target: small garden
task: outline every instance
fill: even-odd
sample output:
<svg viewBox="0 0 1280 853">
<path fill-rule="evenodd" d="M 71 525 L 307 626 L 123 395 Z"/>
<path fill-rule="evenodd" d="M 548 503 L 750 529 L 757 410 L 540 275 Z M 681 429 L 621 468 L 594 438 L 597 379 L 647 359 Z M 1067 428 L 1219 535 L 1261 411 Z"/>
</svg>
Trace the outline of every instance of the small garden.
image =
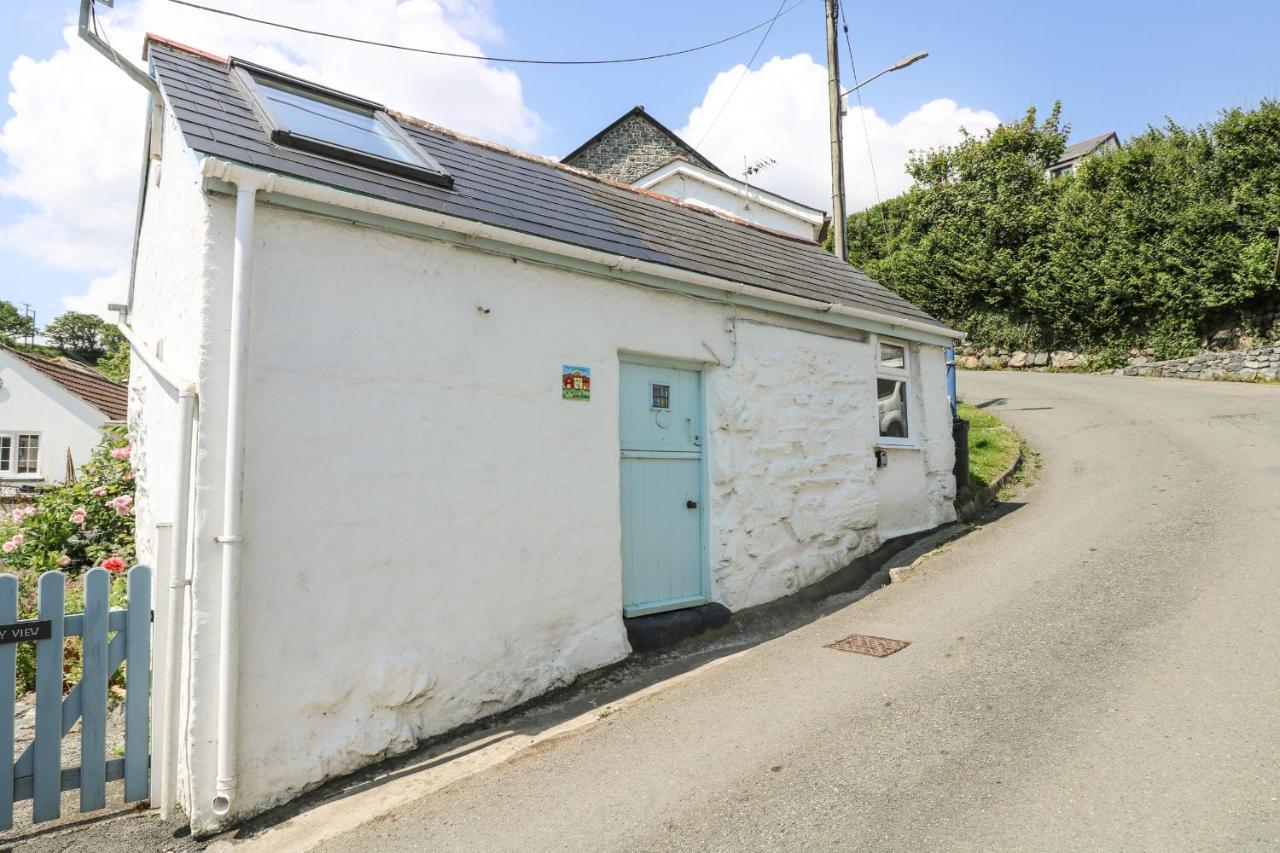
<svg viewBox="0 0 1280 853">
<path fill-rule="evenodd" d="M 32 503 L 13 508 L 0 522 L 0 569 L 19 579 L 19 619 L 35 619 L 38 607 L 37 587 L 39 576 L 51 570 L 67 574 L 66 613 L 83 611 L 83 573 L 97 566 L 111 572 L 110 601 L 113 608 L 126 606 L 126 569 L 134 564 L 134 476 L 130 460 L 131 447 L 123 434 L 109 434 L 84 466 L 75 481 L 41 491 Z M 17 694 L 22 695 L 35 688 L 35 643 L 24 642 L 17 645 Z M 81 671 L 80 638 L 68 638 L 64 658 L 64 689 L 78 682 Z"/>
</svg>

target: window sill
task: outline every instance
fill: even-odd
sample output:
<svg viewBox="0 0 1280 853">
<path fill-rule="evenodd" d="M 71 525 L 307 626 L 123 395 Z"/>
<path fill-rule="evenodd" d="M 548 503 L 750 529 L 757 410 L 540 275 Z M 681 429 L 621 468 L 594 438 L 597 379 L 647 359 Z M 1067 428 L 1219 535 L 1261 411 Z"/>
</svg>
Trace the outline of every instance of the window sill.
<svg viewBox="0 0 1280 853">
<path fill-rule="evenodd" d="M 876 450 L 881 450 L 892 451 L 896 450 L 905 451 L 923 451 L 923 446 L 918 443 L 907 443 L 903 444 L 878 442 L 874 445 Z"/>
</svg>

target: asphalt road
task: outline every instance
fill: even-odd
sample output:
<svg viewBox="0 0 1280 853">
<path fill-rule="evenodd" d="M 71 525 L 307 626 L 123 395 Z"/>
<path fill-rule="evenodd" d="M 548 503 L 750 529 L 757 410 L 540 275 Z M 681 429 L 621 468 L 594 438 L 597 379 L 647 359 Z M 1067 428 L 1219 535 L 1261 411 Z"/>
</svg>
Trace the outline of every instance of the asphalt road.
<svg viewBox="0 0 1280 853">
<path fill-rule="evenodd" d="M 1280 388 L 1187 381 L 1003 372 L 961 375 L 962 395 L 1007 419 L 1044 455 L 1042 475 L 1022 506 L 932 556 L 910 578 L 500 767 L 475 775 L 333 840 L 321 849 L 332 851 L 762 849 L 917 850 L 1241 850 L 1280 849 Z M 912 641 L 908 649 L 882 660 L 823 648 L 854 631 Z"/>
</svg>

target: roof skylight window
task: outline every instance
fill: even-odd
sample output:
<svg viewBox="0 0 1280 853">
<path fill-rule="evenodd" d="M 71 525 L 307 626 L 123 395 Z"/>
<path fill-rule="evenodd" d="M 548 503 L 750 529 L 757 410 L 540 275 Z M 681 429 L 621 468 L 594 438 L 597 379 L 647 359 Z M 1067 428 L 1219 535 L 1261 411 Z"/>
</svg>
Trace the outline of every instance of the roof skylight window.
<svg viewBox="0 0 1280 853">
<path fill-rule="evenodd" d="M 315 85 L 239 60 L 233 60 L 232 64 L 275 143 L 319 154 L 446 187 L 452 187 L 452 178 L 433 158 L 412 141 L 381 105 Z"/>
</svg>

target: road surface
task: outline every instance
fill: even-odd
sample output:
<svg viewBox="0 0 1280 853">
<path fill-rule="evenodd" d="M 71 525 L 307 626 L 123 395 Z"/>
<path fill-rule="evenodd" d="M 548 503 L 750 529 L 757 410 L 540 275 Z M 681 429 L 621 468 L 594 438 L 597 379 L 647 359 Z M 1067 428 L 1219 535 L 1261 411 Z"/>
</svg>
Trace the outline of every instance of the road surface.
<svg viewBox="0 0 1280 853">
<path fill-rule="evenodd" d="M 322 850 L 722 850 L 767 849 L 913 850 L 1249 850 L 1280 846 L 1280 388 L 1225 383 L 1003 372 L 961 374 L 961 394 L 1012 423 L 1044 456 L 1042 475 L 1022 506 L 935 554 L 907 579 L 505 765 L 476 775 L 329 841 Z M 883 660 L 823 648 L 853 632 L 910 640 L 909 648 Z"/>
</svg>

